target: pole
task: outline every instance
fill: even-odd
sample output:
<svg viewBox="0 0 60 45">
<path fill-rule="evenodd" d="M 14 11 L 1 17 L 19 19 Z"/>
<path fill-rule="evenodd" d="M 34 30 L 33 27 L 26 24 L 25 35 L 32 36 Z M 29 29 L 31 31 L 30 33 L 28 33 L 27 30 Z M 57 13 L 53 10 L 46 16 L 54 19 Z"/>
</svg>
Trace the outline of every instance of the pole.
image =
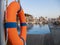
<svg viewBox="0 0 60 45">
<path fill-rule="evenodd" d="M 3 23 L 4 17 L 4 0 L 0 0 L 0 45 L 5 45 L 5 39 L 4 32 L 4 28 L 3 24 L 5 23 Z"/>
<path fill-rule="evenodd" d="M 6 0 L 6 9 L 8 5 L 8 0 Z"/>
<path fill-rule="evenodd" d="M 19 5 L 20 4 L 20 0 L 18 0 Z"/>
</svg>

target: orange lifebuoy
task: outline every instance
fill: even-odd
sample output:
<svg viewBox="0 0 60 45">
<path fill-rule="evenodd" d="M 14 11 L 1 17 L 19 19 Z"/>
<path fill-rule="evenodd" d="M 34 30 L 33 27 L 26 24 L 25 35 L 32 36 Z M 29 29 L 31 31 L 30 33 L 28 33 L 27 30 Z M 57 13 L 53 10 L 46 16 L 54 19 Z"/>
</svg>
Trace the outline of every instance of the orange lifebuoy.
<svg viewBox="0 0 60 45">
<path fill-rule="evenodd" d="M 21 8 L 18 2 L 13 2 L 8 6 L 7 11 L 7 22 L 5 23 L 5 27 L 8 31 L 8 39 L 11 44 L 12 45 L 24 45 L 24 44 L 26 40 L 26 33 L 27 31 L 26 20 L 23 9 Z M 20 36 L 18 35 L 17 28 L 16 15 L 17 11 L 18 13 L 18 14 L 20 21 L 20 27 L 21 29 Z"/>
</svg>

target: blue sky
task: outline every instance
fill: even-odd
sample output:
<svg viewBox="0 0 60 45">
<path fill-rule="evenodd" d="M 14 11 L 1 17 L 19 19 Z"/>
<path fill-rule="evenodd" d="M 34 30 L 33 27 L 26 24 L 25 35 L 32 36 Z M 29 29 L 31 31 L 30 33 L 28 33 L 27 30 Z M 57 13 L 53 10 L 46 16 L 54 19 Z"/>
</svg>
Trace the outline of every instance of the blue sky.
<svg viewBox="0 0 60 45">
<path fill-rule="evenodd" d="M 46 16 L 50 18 L 53 17 L 54 18 L 59 16 L 60 14 L 60 0 L 21 0 L 21 5 L 24 10 L 24 12 L 32 15 L 35 17 L 40 17 L 41 16 L 46 17 Z M 12 0 L 9 0 L 9 4 L 11 1 Z"/>
</svg>

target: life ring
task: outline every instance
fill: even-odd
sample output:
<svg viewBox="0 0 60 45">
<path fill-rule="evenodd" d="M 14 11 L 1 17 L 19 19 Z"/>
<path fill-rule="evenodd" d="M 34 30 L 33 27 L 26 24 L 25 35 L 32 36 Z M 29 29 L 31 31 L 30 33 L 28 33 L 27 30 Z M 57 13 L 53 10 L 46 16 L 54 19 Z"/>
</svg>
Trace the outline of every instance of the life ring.
<svg viewBox="0 0 60 45">
<path fill-rule="evenodd" d="M 24 45 L 24 44 L 26 41 L 26 33 L 27 31 L 26 20 L 23 9 L 20 7 L 19 3 L 14 1 L 15 2 L 10 3 L 10 4 L 7 8 L 7 22 L 5 23 L 5 27 L 8 31 L 8 39 L 10 43 L 10 45 Z M 16 15 L 18 11 L 18 15 L 20 20 L 20 29 L 21 27 L 20 37 L 18 34 L 17 28 Z"/>
</svg>

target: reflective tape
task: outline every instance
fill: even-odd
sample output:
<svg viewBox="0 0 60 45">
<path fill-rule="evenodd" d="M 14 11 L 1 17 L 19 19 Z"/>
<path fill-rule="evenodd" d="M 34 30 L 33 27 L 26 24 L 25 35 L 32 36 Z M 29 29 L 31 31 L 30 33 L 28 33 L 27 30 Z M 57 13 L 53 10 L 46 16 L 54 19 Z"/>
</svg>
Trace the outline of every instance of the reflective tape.
<svg viewBox="0 0 60 45">
<path fill-rule="evenodd" d="M 5 24 L 5 28 L 16 28 L 17 27 L 17 23 L 15 22 L 8 22 L 6 23 Z"/>
</svg>

